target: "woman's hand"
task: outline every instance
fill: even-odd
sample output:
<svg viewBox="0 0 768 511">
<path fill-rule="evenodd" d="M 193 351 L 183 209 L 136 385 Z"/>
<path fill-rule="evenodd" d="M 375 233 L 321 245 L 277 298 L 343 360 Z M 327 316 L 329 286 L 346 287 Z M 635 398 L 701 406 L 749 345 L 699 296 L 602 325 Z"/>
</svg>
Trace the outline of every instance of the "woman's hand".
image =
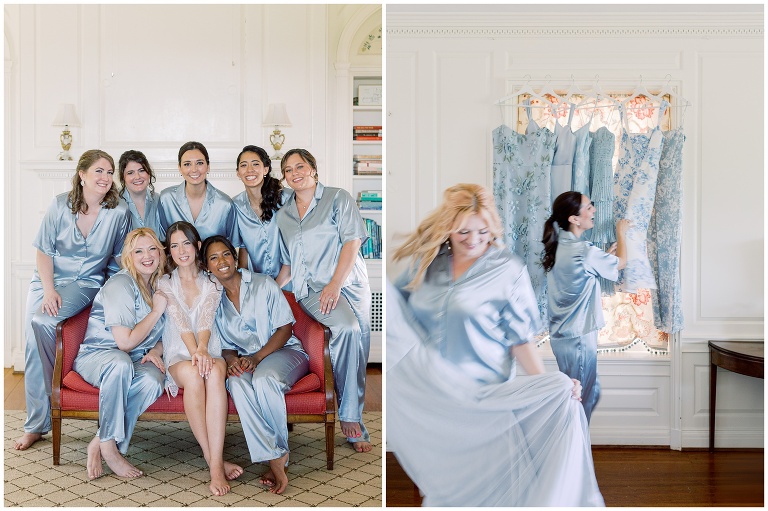
<svg viewBox="0 0 768 511">
<path fill-rule="evenodd" d="M 614 242 L 609 248 L 607 251 L 607 253 L 614 255 L 616 255 L 617 246 L 618 246 L 616 242 Z"/>
<path fill-rule="evenodd" d="M 165 373 L 165 369 L 161 354 L 153 349 L 146 353 L 139 363 L 143 364 L 149 362 L 153 363 L 162 373 Z"/>
<path fill-rule="evenodd" d="M 616 230 L 617 234 L 622 236 L 625 235 L 628 229 L 631 225 L 631 222 L 627 219 L 621 219 L 617 221 L 616 226 Z"/>
<path fill-rule="evenodd" d="M 42 302 L 41 311 L 51 316 L 57 317 L 58 311 L 62 304 L 62 299 L 58 292 L 54 288 L 50 291 L 44 293 L 43 301 Z"/>
<path fill-rule="evenodd" d="M 324 287 L 320 294 L 319 300 L 320 302 L 320 312 L 323 314 L 329 314 L 337 305 L 340 298 L 341 286 L 337 284 L 332 280 L 329 284 Z"/>
<path fill-rule="evenodd" d="M 196 351 L 192 356 L 192 366 L 198 365 L 199 374 L 203 378 L 209 378 L 213 364 L 213 360 L 206 347 L 198 347 Z"/>
<path fill-rule="evenodd" d="M 572 390 L 572 395 L 573 399 L 575 399 L 579 401 L 582 401 L 581 395 L 582 393 L 582 386 L 579 380 L 575 379 L 572 379 L 574 386 Z"/>
<path fill-rule="evenodd" d="M 161 314 L 165 311 L 168 301 L 167 297 L 162 291 L 156 290 L 152 297 L 152 310 Z"/>
</svg>

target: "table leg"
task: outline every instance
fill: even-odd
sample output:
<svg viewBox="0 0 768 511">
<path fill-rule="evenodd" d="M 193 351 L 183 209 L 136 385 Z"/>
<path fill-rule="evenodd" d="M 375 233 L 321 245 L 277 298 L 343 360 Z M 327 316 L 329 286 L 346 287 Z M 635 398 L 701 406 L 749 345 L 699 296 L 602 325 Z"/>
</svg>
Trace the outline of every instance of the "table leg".
<svg viewBox="0 0 768 511">
<path fill-rule="evenodd" d="M 711 363 L 710 366 L 709 401 L 709 451 L 714 453 L 715 441 L 715 423 L 717 379 L 717 365 Z"/>
</svg>

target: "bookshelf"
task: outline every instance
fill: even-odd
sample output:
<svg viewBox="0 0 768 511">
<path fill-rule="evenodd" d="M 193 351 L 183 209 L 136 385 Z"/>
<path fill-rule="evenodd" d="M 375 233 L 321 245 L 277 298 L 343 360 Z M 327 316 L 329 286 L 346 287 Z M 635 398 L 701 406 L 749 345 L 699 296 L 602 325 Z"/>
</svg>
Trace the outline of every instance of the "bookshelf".
<svg viewBox="0 0 768 511">
<path fill-rule="evenodd" d="M 368 247 L 363 247 L 363 253 L 367 266 L 372 295 L 371 326 L 371 351 L 368 362 L 382 362 L 382 321 L 383 315 L 382 292 L 383 267 L 381 258 L 383 214 L 383 188 L 382 184 L 383 162 L 383 142 L 381 93 L 383 80 L 380 75 L 357 74 L 352 70 L 351 124 L 349 133 L 352 149 L 352 159 L 349 163 L 349 171 L 351 175 L 351 194 L 358 203 L 361 214 L 366 221 L 367 227 L 378 239 L 368 243 Z"/>
</svg>

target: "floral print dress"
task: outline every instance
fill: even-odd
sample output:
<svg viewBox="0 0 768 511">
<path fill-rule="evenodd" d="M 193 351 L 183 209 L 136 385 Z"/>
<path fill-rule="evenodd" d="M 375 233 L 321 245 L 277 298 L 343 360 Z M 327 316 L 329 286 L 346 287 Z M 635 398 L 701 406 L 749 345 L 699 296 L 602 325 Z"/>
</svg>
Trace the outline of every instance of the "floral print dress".
<svg viewBox="0 0 768 511">
<path fill-rule="evenodd" d="M 516 132 L 506 125 L 500 126 L 493 131 L 494 157 L 493 168 L 493 193 L 502 222 L 505 245 L 523 260 L 527 267 L 534 290 L 538 307 L 543 320 L 547 319 L 546 277 L 541 261 L 543 246 L 541 240 L 545 221 L 551 215 L 551 170 L 555 146 L 555 134 L 546 127 L 540 127 L 531 119 L 525 136 Z"/>
<path fill-rule="evenodd" d="M 627 263 L 625 268 L 619 272 L 619 278 L 615 287 L 616 291 L 636 293 L 638 289 L 656 289 L 657 285 L 647 252 L 647 235 L 655 199 L 660 160 L 664 142 L 664 137 L 659 125 L 647 134 L 643 133 L 635 134 L 629 133 L 627 116 L 622 108 L 621 113 L 624 130 L 621 136 L 617 169 L 614 175 L 614 190 L 615 194 L 614 211 L 614 220 L 629 219 L 631 224 L 626 233 L 627 253 Z M 659 109 L 659 121 L 663 116 L 668 103 L 664 100 Z"/>
<path fill-rule="evenodd" d="M 683 318 L 681 298 L 680 265 L 682 229 L 682 150 L 686 138 L 681 127 L 676 129 L 663 132 L 664 140 L 660 161 L 655 203 L 649 226 L 648 239 L 648 252 L 659 289 L 651 290 L 655 328 L 667 333 L 675 333 L 683 328 Z"/>
</svg>

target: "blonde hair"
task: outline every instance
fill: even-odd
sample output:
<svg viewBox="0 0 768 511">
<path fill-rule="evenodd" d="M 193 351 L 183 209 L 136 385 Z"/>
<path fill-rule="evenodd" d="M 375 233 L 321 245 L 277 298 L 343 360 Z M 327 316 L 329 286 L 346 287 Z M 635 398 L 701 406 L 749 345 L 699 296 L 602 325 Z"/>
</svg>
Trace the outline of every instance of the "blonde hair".
<svg viewBox="0 0 768 511">
<path fill-rule="evenodd" d="M 166 257 L 163 246 L 152 228 L 142 227 L 131 231 L 127 235 L 123 247 L 121 258 L 121 265 L 133 278 L 137 283 L 141 294 L 146 303 L 151 306 L 152 304 L 152 293 L 156 288 L 157 283 L 164 274 L 164 270 Z M 159 264 L 155 271 L 150 276 L 148 289 L 143 279 L 139 275 L 133 261 L 132 253 L 141 237 L 149 237 L 158 249 Z"/>
<path fill-rule="evenodd" d="M 88 169 L 96 163 L 99 159 L 103 158 L 107 160 L 114 171 L 114 159 L 107 153 L 98 149 L 85 151 L 79 159 L 72 181 L 72 188 L 68 195 L 68 199 L 71 209 L 72 214 L 75 215 L 79 212 L 86 214 L 89 210 L 83 194 L 83 187 L 81 183 L 82 179 L 79 174 L 80 171 L 87 173 Z M 113 180 L 109 189 L 102 201 L 102 206 L 108 209 L 113 209 L 119 204 L 119 197 L 117 188 Z"/>
<path fill-rule="evenodd" d="M 405 258 L 411 258 L 410 268 L 417 270 L 413 279 L 406 288 L 414 289 L 422 283 L 427 269 L 437 256 L 442 245 L 448 240 L 450 235 L 463 227 L 470 215 L 478 214 L 487 222 L 492 238 L 492 245 L 501 246 L 502 230 L 501 221 L 491 193 L 485 187 L 475 184 L 457 184 L 445 190 L 443 203 L 423 220 L 416 229 L 394 253 L 393 258 L 395 262 Z"/>
</svg>

